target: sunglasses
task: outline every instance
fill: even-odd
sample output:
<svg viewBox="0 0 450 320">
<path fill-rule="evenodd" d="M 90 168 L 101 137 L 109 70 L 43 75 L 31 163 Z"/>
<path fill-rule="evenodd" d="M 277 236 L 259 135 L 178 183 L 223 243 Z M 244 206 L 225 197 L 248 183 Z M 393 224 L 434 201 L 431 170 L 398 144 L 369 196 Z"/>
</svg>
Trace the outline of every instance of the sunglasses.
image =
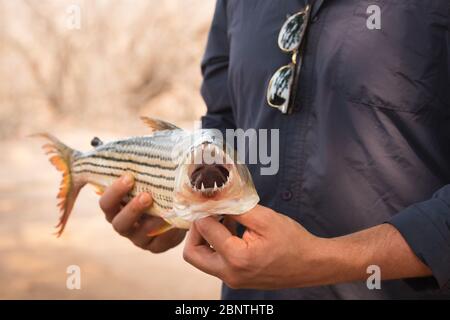
<svg viewBox="0 0 450 320">
<path fill-rule="evenodd" d="M 302 57 L 303 52 L 302 47 L 303 40 L 310 16 L 310 7 L 308 4 L 305 9 L 289 17 L 282 26 L 278 38 L 278 47 L 284 52 L 291 54 L 291 62 L 287 65 L 280 67 L 272 76 L 267 89 L 267 102 L 270 106 L 278 109 L 284 114 L 292 112 L 291 101 L 293 100 L 292 89 L 293 85 L 296 81 L 301 69 Z"/>
</svg>

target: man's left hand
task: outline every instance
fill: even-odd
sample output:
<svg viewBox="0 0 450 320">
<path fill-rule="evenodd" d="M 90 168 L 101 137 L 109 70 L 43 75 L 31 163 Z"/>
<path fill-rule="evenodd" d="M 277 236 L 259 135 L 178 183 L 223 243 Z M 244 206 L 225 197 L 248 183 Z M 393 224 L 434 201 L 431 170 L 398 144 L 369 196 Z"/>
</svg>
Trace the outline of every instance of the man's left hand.
<svg viewBox="0 0 450 320">
<path fill-rule="evenodd" d="M 231 218 L 247 228 L 242 237 L 237 237 L 234 233 L 234 228 L 227 227 L 210 216 L 197 221 L 192 226 L 184 251 L 184 259 L 202 271 L 220 278 L 229 286 L 233 288 L 247 288 L 270 289 L 304 286 L 317 282 L 314 276 L 324 267 L 321 261 L 321 256 L 325 255 L 323 243 L 326 240 L 313 235 L 295 221 L 268 208 L 258 205 L 247 213 Z M 292 283 L 295 278 L 297 283 Z"/>
</svg>

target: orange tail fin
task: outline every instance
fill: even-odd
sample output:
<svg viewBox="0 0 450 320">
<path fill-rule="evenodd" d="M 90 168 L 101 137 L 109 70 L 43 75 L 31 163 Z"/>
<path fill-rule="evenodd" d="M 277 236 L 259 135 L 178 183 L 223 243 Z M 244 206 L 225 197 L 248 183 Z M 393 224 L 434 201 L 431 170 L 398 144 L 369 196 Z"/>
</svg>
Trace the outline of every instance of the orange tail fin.
<svg viewBox="0 0 450 320">
<path fill-rule="evenodd" d="M 50 157 L 49 160 L 55 167 L 58 171 L 62 172 L 62 179 L 57 197 L 59 200 L 58 204 L 61 214 L 60 220 L 56 227 L 57 229 L 56 236 L 60 237 L 64 230 L 77 197 L 84 184 L 75 182 L 71 173 L 72 169 L 72 163 L 79 152 L 72 149 L 64 144 L 55 137 L 47 133 L 41 133 L 32 136 L 46 138 L 50 142 L 43 145 L 43 148 Z"/>
</svg>

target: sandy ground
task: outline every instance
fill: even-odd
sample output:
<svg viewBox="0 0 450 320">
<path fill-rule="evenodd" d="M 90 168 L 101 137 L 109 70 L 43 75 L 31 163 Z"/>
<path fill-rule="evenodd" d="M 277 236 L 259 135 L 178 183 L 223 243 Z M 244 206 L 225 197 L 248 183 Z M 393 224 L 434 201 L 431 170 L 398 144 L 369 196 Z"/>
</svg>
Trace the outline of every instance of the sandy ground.
<svg viewBox="0 0 450 320">
<path fill-rule="evenodd" d="M 89 186 L 82 190 L 64 234 L 59 240 L 52 234 L 58 218 L 55 198 L 60 180 L 60 174 L 50 165 L 40 149 L 41 141 L 19 136 L 18 140 L 0 141 L 0 299 L 218 299 L 220 295 L 220 281 L 193 268 L 182 259 L 182 245 L 166 253 L 155 255 L 135 247 L 126 239 L 115 234 L 98 207 L 98 197 Z M 144 127 L 137 125 L 135 129 L 125 132 L 112 132 L 82 129 L 54 128 L 51 131 L 70 146 L 83 150 L 88 149 L 91 138 L 95 135 L 107 140 L 113 137 L 147 133 Z M 69 265 L 78 265 L 81 269 L 81 290 L 67 290 L 66 285 L 66 270 Z"/>
</svg>

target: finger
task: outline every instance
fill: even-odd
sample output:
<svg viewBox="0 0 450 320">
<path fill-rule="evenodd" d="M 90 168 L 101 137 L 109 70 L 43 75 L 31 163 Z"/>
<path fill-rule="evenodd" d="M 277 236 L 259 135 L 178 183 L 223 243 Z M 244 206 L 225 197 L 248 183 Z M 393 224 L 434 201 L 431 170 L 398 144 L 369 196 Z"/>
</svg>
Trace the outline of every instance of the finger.
<svg viewBox="0 0 450 320">
<path fill-rule="evenodd" d="M 120 203 L 121 205 L 121 207 L 123 207 L 127 205 L 131 200 L 132 198 L 128 192 L 127 195 L 126 195 L 122 198 Z"/>
<path fill-rule="evenodd" d="M 237 234 L 237 223 L 236 221 L 232 219 L 227 216 L 226 216 L 223 221 L 222 223 L 231 233 L 232 234 L 236 236 Z"/>
<path fill-rule="evenodd" d="M 264 232 L 268 227 L 273 218 L 276 213 L 272 210 L 263 206 L 257 205 L 252 209 L 243 214 L 239 215 L 230 215 L 229 217 L 234 220 L 248 228 L 258 233 Z"/>
<path fill-rule="evenodd" d="M 113 218 L 112 223 L 115 230 L 120 234 L 124 236 L 129 236 L 135 229 L 135 225 L 143 214 L 144 214 L 146 209 L 151 206 L 152 200 L 150 194 L 144 192 L 140 194 L 136 197 L 129 203 Z"/>
<path fill-rule="evenodd" d="M 200 270 L 211 275 L 219 277 L 225 268 L 225 264 L 223 260 L 218 253 L 211 249 L 207 243 L 206 245 L 203 238 L 197 229 L 196 225 L 194 223 L 190 229 L 183 253 L 183 258 L 189 263 Z"/>
<path fill-rule="evenodd" d="M 209 249 L 210 245 L 203 237 L 198 231 L 197 227 L 194 222 L 189 230 L 187 241 L 190 245 L 195 246 L 207 246 Z"/>
<path fill-rule="evenodd" d="M 159 253 L 164 252 L 176 246 L 183 241 L 187 230 L 173 229 L 166 232 L 159 236 L 153 238 L 147 246 L 147 249 L 153 253 Z"/>
<path fill-rule="evenodd" d="M 139 219 L 138 226 L 130 233 L 129 238 L 135 245 L 142 248 L 146 248 L 154 239 L 154 237 L 148 237 L 148 231 L 157 228 L 161 227 L 164 223 L 162 219 L 145 215 L 144 214 L 140 220 Z"/>
<path fill-rule="evenodd" d="M 238 242 L 242 240 L 232 235 L 232 233 L 222 224 L 210 216 L 202 219 L 198 220 L 194 223 L 196 229 L 205 240 L 218 252 L 226 256 L 230 253 L 228 252 L 233 243 Z"/>
<path fill-rule="evenodd" d="M 129 238 L 135 245 L 141 248 L 146 249 L 154 253 L 160 253 L 174 247 L 180 243 L 184 238 L 187 230 L 175 229 L 170 230 L 158 236 L 154 237 L 149 237 L 148 234 L 150 230 L 154 230 L 163 227 L 166 223 L 163 219 L 155 217 L 145 216 L 139 221 L 139 225 L 133 231 Z"/>
<path fill-rule="evenodd" d="M 111 222 L 116 214 L 120 211 L 122 198 L 131 190 L 134 184 L 134 179 L 132 175 L 127 173 L 123 175 L 120 179 L 116 180 L 111 186 L 107 188 L 102 196 L 99 201 L 100 206 L 102 210 L 105 214 L 107 221 Z"/>
</svg>

